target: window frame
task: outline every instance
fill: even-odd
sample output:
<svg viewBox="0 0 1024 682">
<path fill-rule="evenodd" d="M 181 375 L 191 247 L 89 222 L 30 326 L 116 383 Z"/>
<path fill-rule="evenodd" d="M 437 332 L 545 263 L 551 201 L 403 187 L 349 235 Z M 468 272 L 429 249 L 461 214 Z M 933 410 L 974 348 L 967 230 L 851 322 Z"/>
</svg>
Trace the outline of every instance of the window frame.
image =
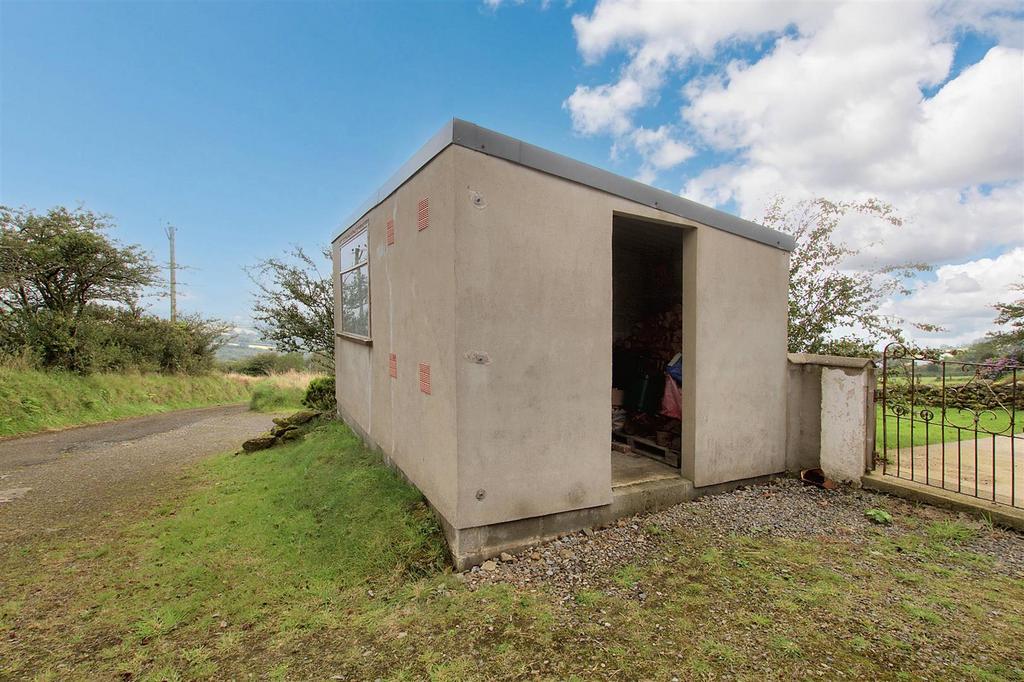
<svg viewBox="0 0 1024 682">
<path fill-rule="evenodd" d="M 339 277 L 338 281 L 339 293 L 338 337 L 367 345 L 372 345 L 372 315 L 370 302 L 372 285 L 370 274 L 369 243 L 369 221 L 366 220 L 355 228 L 338 246 Z M 367 285 L 367 312 L 366 335 L 345 329 L 344 324 L 344 279 L 346 275 L 365 267 Z M 346 268 L 341 269 L 342 250 L 347 245 L 366 234 L 366 252 L 362 260 Z"/>
</svg>

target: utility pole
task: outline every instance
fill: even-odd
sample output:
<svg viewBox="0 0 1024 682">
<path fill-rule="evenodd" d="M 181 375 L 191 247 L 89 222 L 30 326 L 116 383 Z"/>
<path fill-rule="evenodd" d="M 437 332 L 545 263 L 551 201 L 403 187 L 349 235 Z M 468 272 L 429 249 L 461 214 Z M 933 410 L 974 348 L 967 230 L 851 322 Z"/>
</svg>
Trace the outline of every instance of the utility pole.
<svg viewBox="0 0 1024 682">
<path fill-rule="evenodd" d="M 168 224 L 164 231 L 169 241 L 169 250 L 170 254 L 169 267 L 170 303 L 170 320 L 172 323 L 176 322 L 177 315 L 176 300 L 176 274 L 175 245 L 175 235 L 176 229 L 173 225 Z"/>
</svg>

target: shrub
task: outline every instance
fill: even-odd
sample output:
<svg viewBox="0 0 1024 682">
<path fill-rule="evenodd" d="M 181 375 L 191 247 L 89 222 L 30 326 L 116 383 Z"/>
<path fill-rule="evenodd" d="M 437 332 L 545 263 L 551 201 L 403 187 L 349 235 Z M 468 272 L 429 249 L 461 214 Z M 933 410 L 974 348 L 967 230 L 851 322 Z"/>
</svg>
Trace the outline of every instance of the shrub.
<svg viewBox="0 0 1024 682">
<path fill-rule="evenodd" d="M 224 324 L 213 320 L 206 320 L 196 316 L 182 316 L 175 322 L 133 311 L 97 307 L 94 313 L 93 324 L 87 327 L 90 334 L 89 343 L 83 345 L 90 359 L 86 370 L 107 371 L 141 370 L 171 373 L 202 374 L 212 369 L 215 352 L 222 345 Z"/>
<path fill-rule="evenodd" d="M 14 320 L 0 320 L 0 349 L 7 355 L 30 359 L 33 366 L 44 369 L 63 369 L 81 373 L 130 371 L 196 374 L 203 374 L 212 368 L 215 352 L 222 342 L 223 325 L 217 321 L 203 319 L 197 316 L 183 316 L 174 322 L 146 314 L 137 308 L 122 308 L 95 304 L 85 307 L 73 325 L 63 316 L 43 310 L 36 313 L 29 323 L 15 324 Z"/>
<path fill-rule="evenodd" d="M 335 391 L 335 379 L 333 376 L 317 377 L 310 381 L 302 401 L 303 405 L 315 409 L 327 412 L 333 412 L 337 410 L 337 405 Z"/>
</svg>

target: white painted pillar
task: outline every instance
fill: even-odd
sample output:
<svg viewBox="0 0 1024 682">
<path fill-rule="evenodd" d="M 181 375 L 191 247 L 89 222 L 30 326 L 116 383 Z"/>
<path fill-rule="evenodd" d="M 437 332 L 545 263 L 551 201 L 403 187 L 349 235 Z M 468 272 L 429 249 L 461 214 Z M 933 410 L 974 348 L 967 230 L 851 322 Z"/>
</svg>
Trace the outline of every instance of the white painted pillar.
<svg viewBox="0 0 1024 682">
<path fill-rule="evenodd" d="M 868 396 L 867 377 L 871 376 L 871 372 L 849 368 L 822 367 L 821 392 L 820 466 L 827 477 L 840 482 L 849 482 L 859 486 L 862 476 L 867 469 L 867 446 L 869 431 L 874 426 L 867 421 L 874 418 L 874 414 L 868 414 L 867 404 Z"/>
</svg>

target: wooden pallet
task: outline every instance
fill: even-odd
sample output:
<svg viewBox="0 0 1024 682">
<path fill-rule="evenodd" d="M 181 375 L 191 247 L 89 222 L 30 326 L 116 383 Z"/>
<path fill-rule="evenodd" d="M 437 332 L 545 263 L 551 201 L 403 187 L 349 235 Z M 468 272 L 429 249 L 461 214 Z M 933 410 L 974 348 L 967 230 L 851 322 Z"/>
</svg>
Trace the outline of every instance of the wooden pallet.
<svg viewBox="0 0 1024 682">
<path fill-rule="evenodd" d="M 620 431 L 612 431 L 613 442 L 624 444 L 632 453 L 643 455 L 676 468 L 680 467 L 680 453 L 667 447 L 659 445 L 654 441 L 638 436 L 626 434 Z"/>
</svg>

